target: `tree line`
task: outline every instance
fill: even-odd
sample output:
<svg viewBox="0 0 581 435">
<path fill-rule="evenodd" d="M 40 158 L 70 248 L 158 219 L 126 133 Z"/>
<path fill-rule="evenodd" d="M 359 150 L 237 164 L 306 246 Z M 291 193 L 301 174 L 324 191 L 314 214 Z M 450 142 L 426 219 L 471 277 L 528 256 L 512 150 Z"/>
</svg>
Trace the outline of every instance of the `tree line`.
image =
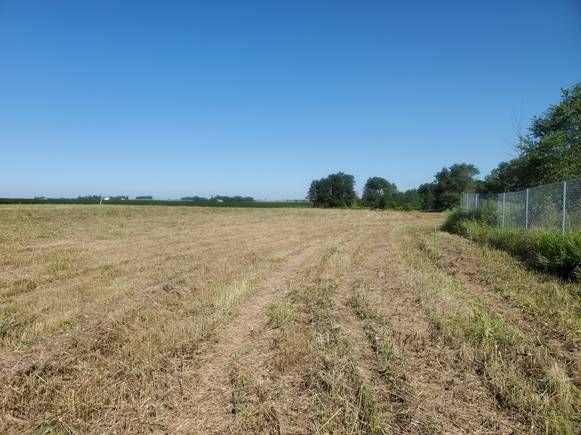
<svg viewBox="0 0 581 435">
<path fill-rule="evenodd" d="M 419 188 L 400 192 L 395 184 L 382 177 L 376 176 L 370 178 L 366 181 L 361 198 L 355 193 L 355 176 L 339 172 L 317 180 L 313 180 L 308 191 L 307 198 L 313 206 L 329 208 L 367 207 L 377 209 L 388 209 L 437 211 L 451 208 L 458 204 L 461 192 L 474 190 L 476 181 L 473 177 L 479 173 L 473 165 L 461 163 L 443 169 L 436 174 L 434 182 L 421 185 Z"/>
<path fill-rule="evenodd" d="M 252 197 L 248 196 L 233 196 L 217 195 L 209 198 L 205 197 L 197 196 L 189 196 L 183 197 L 180 199 L 184 201 L 205 202 L 212 202 L 210 201 L 219 202 L 252 202 L 256 200 Z"/>
<path fill-rule="evenodd" d="M 307 198 L 315 207 L 354 207 L 358 206 L 381 209 L 389 208 L 407 210 L 443 211 L 458 206 L 462 192 L 493 192 L 497 193 L 522 189 L 537 185 L 571 179 L 581 178 L 581 83 L 562 90 L 560 103 L 549 107 L 542 115 L 534 117 L 526 134 L 518 135 L 516 147 L 516 157 L 511 160 L 501 163 L 482 180 L 476 178 L 480 172 L 475 165 L 467 163 L 457 163 L 443 169 L 434 175 L 433 181 L 421 185 L 416 189 L 399 191 L 395 184 L 379 176 L 370 177 L 365 183 L 361 198 L 355 193 L 355 178 L 347 173 L 339 172 L 317 180 L 313 180 L 307 194 Z"/>
<path fill-rule="evenodd" d="M 233 196 L 217 195 L 209 198 L 198 196 L 187 196 L 180 199 L 181 201 L 204 202 L 252 202 L 256 200 L 252 197 L 248 196 Z M 81 195 L 77 197 L 77 200 L 84 201 L 99 201 L 106 196 L 100 195 L 96 195 Z M 117 195 L 115 196 L 107 196 L 108 199 L 113 201 L 122 200 L 129 200 L 129 195 Z M 134 197 L 137 200 L 153 200 L 153 195 L 142 195 Z M 36 197 L 36 199 L 47 199 L 44 197 Z M 67 199 L 65 198 L 48 198 L 51 199 Z"/>
</svg>

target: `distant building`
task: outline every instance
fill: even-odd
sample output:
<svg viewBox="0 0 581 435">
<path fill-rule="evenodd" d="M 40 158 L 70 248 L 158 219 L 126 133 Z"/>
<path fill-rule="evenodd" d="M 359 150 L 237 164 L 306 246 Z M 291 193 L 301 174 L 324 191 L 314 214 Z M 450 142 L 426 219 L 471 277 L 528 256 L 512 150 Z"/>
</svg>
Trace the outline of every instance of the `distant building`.
<svg viewBox="0 0 581 435">
<path fill-rule="evenodd" d="M 153 198 L 153 196 L 149 196 L 147 195 L 145 196 L 136 196 L 135 200 L 152 200 Z"/>
</svg>

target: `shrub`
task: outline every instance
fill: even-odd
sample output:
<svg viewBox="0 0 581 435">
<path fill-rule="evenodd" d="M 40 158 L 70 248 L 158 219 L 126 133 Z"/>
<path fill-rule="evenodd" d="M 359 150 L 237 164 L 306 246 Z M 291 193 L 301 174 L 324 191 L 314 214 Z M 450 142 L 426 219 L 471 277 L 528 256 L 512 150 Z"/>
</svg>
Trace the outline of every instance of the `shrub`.
<svg viewBox="0 0 581 435">
<path fill-rule="evenodd" d="M 458 234 L 463 236 L 467 236 L 465 225 L 466 222 L 475 222 L 482 225 L 493 226 L 497 225 L 497 214 L 496 209 L 486 207 L 474 212 L 466 212 L 456 209 L 449 213 L 447 218 L 442 226 L 442 230 L 452 233 Z"/>
</svg>

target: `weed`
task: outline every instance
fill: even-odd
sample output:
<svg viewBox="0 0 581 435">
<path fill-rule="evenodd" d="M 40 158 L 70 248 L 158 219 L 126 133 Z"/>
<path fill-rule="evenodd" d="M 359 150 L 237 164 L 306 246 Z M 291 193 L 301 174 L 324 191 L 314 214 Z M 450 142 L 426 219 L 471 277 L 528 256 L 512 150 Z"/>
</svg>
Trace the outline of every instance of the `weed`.
<svg viewBox="0 0 581 435">
<path fill-rule="evenodd" d="M 64 321 L 57 326 L 57 331 L 59 334 L 63 334 L 68 332 L 71 331 L 73 326 L 71 322 L 69 321 Z"/>
<path fill-rule="evenodd" d="M 279 328 L 289 322 L 294 320 L 296 313 L 293 305 L 287 302 L 283 302 L 281 303 L 276 303 L 270 307 L 269 312 L 269 316 L 267 326 L 273 329 Z"/>
</svg>

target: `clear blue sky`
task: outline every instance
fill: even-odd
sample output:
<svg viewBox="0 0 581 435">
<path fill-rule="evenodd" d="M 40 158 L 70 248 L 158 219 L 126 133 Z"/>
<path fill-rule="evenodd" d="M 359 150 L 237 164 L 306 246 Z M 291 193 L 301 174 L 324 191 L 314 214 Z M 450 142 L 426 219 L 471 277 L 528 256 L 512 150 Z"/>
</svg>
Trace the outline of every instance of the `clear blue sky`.
<svg viewBox="0 0 581 435">
<path fill-rule="evenodd" d="M 0 0 L 0 196 L 107 194 L 151 194 L 160 198 L 188 195 L 239 194 L 272 199 L 303 198 L 311 180 L 339 170 L 355 175 L 359 190 L 369 176 L 384 176 L 404 190 L 430 180 L 436 171 L 455 162 L 472 162 L 485 174 L 500 161 L 512 157 L 516 129 L 527 126 L 531 117 L 559 100 L 560 89 L 581 80 L 581 0 L 396 1 L 141 1 L 96 0 L 40 1 Z"/>
</svg>

